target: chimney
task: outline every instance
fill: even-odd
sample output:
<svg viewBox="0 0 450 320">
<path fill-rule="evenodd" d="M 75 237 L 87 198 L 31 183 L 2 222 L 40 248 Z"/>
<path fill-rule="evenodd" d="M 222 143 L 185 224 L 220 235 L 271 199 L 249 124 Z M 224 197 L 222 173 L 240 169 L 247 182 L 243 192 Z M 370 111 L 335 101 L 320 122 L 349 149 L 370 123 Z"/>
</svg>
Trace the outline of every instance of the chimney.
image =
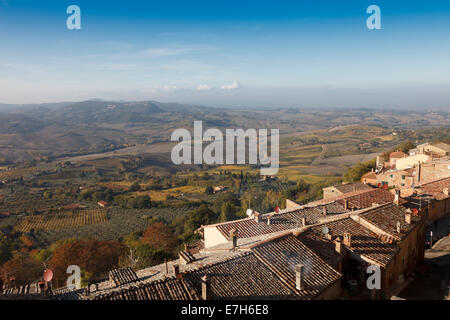
<svg viewBox="0 0 450 320">
<path fill-rule="evenodd" d="M 209 277 L 206 275 L 202 277 L 202 299 L 205 300 L 210 300 L 211 298 L 211 286 Z"/>
<path fill-rule="evenodd" d="M 271 218 L 273 218 L 269 215 L 267 218 L 267 225 L 271 225 Z"/>
<path fill-rule="evenodd" d="M 344 209 L 348 210 L 349 204 L 349 203 L 348 199 L 345 199 L 344 204 Z"/>
<path fill-rule="evenodd" d="M 325 236 L 326 239 L 331 241 L 333 237 L 331 231 L 331 229 Z"/>
<path fill-rule="evenodd" d="M 405 215 L 405 221 L 407 224 L 411 224 L 411 219 L 412 213 L 410 212 L 406 212 Z"/>
<path fill-rule="evenodd" d="M 304 217 L 301 218 L 302 227 L 305 227 L 306 225 L 306 218 Z"/>
<path fill-rule="evenodd" d="M 446 187 L 444 188 L 443 189 L 443 193 L 447 196 L 449 196 L 449 189 L 450 188 Z"/>
<path fill-rule="evenodd" d="M 302 264 L 297 264 L 295 268 L 296 278 L 296 289 L 299 290 L 304 290 L 304 265 Z"/>
<path fill-rule="evenodd" d="M 337 237 L 336 241 L 335 242 L 335 250 L 338 254 L 342 254 L 342 243 L 340 237 Z"/>
<path fill-rule="evenodd" d="M 372 203 L 372 207 L 375 207 L 379 205 L 378 203 L 374 202 Z"/>
<path fill-rule="evenodd" d="M 327 208 L 325 205 L 323 208 L 323 215 L 326 216 L 327 216 Z"/>
<path fill-rule="evenodd" d="M 422 165 L 419 161 L 418 165 L 416 178 L 418 183 L 422 182 L 421 181 L 422 169 Z"/>
<path fill-rule="evenodd" d="M 343 242 L 343 244 L 347 246 L 347 247 L 351 247 L 352 241 L 352 237 L 350 233 L 348 232 L 344 232 L 343 237 L 344 237 Z"/>
<path fill-rule="evenodd" d="M 401 223 L 399 220 L 396 225 L 397 233 L 401 233 Z"/>
<path fill-rule="evenodd" d="M 396 205 L 399 205 L 399 203 L 400 195 L 399 197 L 400 192 L 399 190 L 395 190 L 394 201 L 392 202 Z"/>
<path fill-rule="evenodd" d="M 260 221 L 260 213 L 255 211 L 253 215 L 254 215 L 254 218 L 255 222 L 259 223 Z"/>
<path fill-rule="evenodd" d="M 236 229 L 232 229 L 231 231 L 230 229 L 230 239 L 232 243 L 232 249 L 235 249 L 237 246 L 237 233 Z"/>
<path fill-rule="evenodd" d="M 173 271 L 174 275 L 178 277 L 179 273 L 180 273 L 179 270 L 179 266 L 178 264 L 174 264 L 173 267 Z"/>
</svg>

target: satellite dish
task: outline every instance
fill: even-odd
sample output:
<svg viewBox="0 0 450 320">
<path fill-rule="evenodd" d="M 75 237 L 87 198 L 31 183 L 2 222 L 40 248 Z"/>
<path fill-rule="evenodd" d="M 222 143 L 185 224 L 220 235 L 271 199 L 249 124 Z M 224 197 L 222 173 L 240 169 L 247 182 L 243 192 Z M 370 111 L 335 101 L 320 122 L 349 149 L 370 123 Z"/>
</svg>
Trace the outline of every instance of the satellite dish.
<svg viewBox="0 0 450 320">
<path fill-rule="evenodd" d="M 253 210 L 251 209 L 247 209 L 246 214 L 248 215 L 246 216 L 251 216 L 253 212 Z"/>
<path fill-rule="evenodd" d="M 322 231 L 323 234 L 328 234 L 329 232 L 329 228 L 327 226 L 323 226 Z"/>
<path fill-rule="evenodd" d="M 280 207 L 278 206 L 277 205 L 274 209 L 275 212 L 278 213 L 280 212 Z"/>
<path fill-rule="evenodd" d="M 44 273 L 43 277 L 46 282 L 50 282 L 51 281 L 53 277 L 53 273 L 52 270 L 48 269 L 47 268 L 44 272 Z"/>
</svg>

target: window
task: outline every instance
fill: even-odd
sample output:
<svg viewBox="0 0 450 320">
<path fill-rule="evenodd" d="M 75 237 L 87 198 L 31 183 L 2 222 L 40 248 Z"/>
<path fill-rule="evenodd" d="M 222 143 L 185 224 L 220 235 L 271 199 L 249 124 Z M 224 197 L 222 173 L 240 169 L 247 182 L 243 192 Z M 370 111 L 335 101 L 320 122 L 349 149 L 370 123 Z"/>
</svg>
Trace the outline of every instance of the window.
<svg viewBox="0 0 450 320">
<path fill-rule="evenodd" d="M 402 180 L 405 180 L 405 175 L 402 175 Z"/>
</svg>

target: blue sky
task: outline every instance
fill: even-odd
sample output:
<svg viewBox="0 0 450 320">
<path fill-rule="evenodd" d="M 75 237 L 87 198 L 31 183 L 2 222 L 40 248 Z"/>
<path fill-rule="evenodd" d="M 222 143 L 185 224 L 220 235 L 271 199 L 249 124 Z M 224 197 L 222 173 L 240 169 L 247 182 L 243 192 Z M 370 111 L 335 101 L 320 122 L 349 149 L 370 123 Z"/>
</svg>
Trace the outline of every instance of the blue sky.
<svg viewBox="0 0 450 320">
<path fill-rule="evenodd" d="M 232 0 L 196 1 L 50 1 L 0 0 L 0 103 L 22 103 L 82 100 L 92 98 L 133 100 L 155 100 L 205 104 L 213 106 L 268 106 L 419 107 L 447 107 L 450 96 L 450 1 L 444 1 L 355 1 L 236 1 Z M 369 30 L 366 26 L 366 7 L 376 3 L 381 9 L 382 30 Z M 74 3 L 81 8 L 81 30 L 67 30 L 66 25 L 66 8 Z"/>
</svg>

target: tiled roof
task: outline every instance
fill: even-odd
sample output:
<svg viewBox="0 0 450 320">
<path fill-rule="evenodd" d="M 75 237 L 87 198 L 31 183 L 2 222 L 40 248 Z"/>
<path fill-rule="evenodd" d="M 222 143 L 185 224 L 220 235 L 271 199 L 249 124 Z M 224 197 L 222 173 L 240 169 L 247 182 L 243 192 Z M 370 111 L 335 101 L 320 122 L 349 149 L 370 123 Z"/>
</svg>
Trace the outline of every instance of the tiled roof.
<svg viewBox="0 0 450 320">
<path fill-rule="evenodd" d="M 363 178 L 370 179 L 377 179 L 377 174 L 374 172 L 370 172 L 368 173 L 364 175 L 363 174 Z"/>
<path fill-rule="evenodd" d="M 287 299 L 292 298 L 296 291 L 291 290 L 286 284 L 271 271 L 257 258 L 253 252 L 246 252 L 236 257 L 220 262 L 209 265 L 184 274 L 184 278 L 192 283 L 199 293 L 201 290 L 201 278 L 207 274 L 210 280 L 211 292 L 211 298 L 215 300 L 228 299 Z"/>
<path fill-rule="evenodd" d="M 317 223 L 321 219 L 330 216 L 348 212 L 343 207 L 333 203 L 329 204 L 311 207 L 303 207 L 299 209 L 293 209 L 289 211 L 277 214 L 269 214 L 261 215 L 260 222 L 256 222 L 253 218 L 248 218 L 226 223 L 216 225 L 217 228 L 228 240 L 231 229 L 237 230 L 238 238 L 247 238 L 284 231 L 295 229 L 301 226 L 301 219 L 305 217 L 307 224 Z M 270 226 L 267 222 L 268 217 L 272 217 Z M 326 207 L 327 215 L 324 215 L 324 207 Z"/>
<path fill-rule="evenodd" d="M 199 296 L 196 291 L 186 280 L 173 277 L 168 278 L 148 283 L 142 283 L 119 290 L 112 290 L 106 293 L 89 297 L 86 299 L 99 300 L 200 300 Z"/>
<path fill-rule="evenodd" d="M 342 198 L 336 201 L 344 207 L 346 199 L 348 202 L 348 208 L 357 210 L 358 209 L 370 208 L 373 204 L 384 204 L 389 203 L 394 201 L 395 195 L 389 191 L 381 188 L 376 188 L 360 194 Z M 400 204 L 405 204 L 406 200 L 400 198 L 399 201 Z"/>
<path fill-rule="evenodd" d="M 450 197 L 443 193 L 443 189 L 446 188 L 450 188 L 450 177 L 449 177 L 424 183 L 423 183 L 417 186 L 418 189 L 421 194 L 428 194 L 432 196 L 437 200 L 443 200 Z"/>
<path fill-rule="evenodd" d="M 318 254 L 324 260 L 332 264 L 336 257 L 335 248 L 335 244 L 331 241 L 326 239 L 322 231 L 323 226 L 327 226 L 334 239 L 337 235 L 342 239 L 344 232 L 350 233 L 352 237 L 351 243 L 351 247 L 346 247 L 351 251 L 359 255 L 364 256 L 384 266 L 394 257 L 398 249 L 394 244 L 390 244 L 380 239 L 378 235 L 351 218 L 345 218 L 340 220 L 335 221 L 320 225 L 310 227 L 298 236 L 301 241 L 309 248 Z"/>
<path fill-rule="evenodd" d="M 334 186 L 336 189 L 342 193 L 347 193 L 362 190 L 369 190 L 373 188 L 361 182 L 354 182 L 356 183 L 343 184 Z"/>
<path fill-rule="evenodd" d="M 392 204 L 391 205 L 383 206 L 374 209 L 360 215 L 361 218 L 369 222 L 390 235 L 398 239 L 402 239 L 415 227 L 416 223 L 421 220 L 421 216 L 412 215 L 411 220 L 411 224 L 406 223 L 405 218 L 405 214 L 407 213 L 406 208 Z M 397 233 L 397 222 L 400 222 L 401 229 L 401 233 Z"/>
<path fill-rule="evenodd" d="M 445 143 L 439 142 L 441 143 L 436 143 L 431 145 L 433 146 L 447 152 L 450 151 L 450 145 Z"/>
<path fill-rule="evenodd" d="M 269 241 L 266 241 L 253 247 L 252 250 L 258 258 L 284 282 L 295 291 L 297 295 L 304 299 L 312 299 L 316 297 L 323 291 L 340 279 L 342 275 L 319 257 L 292 234 L 288 234 Z M 295 268 L 297 264 L 304 264 L 304 290 L 299 290 L 295 289 L 295 281 L 296 279 Z"/>
<path fill-rule="evenodd" d="M 400 151 L 395 151 L 397 152 L 392 152 L 389 156 L 389 158 L 402 158 L 407 157 L 407 154 L 404 153 Z"/>
<path fill-rule="evenodd" d="M 353 209 L 357 210 L 371 207 L 374 203 L 379 204 L 385 204 L 393 201 L 395 196 L 390 191 L 380 188 L 369 188 L 371 189 L 353 192 L 341 195 L 335 198 L 324 199 L 313 202 L 314 204 L 327 203 L 334 201 L 344 207 L 346 199 L 348 202 L 348 209 L 352 210 Z M 401 198 L 399 200 L 399 204 L 405 204 L 407 201 Z"/>
<path fill-rule="evenodd" d="M 111 270 L 109 273 L 109 277 L 110 281 L 113 281 L 115 285 L 119 286 L 128 283 L 133 282 L 138 280 L 138 278 L 136 274 L 132 268 L 128 267 L 124 268 L 122 268 Z"/>
</svg>

